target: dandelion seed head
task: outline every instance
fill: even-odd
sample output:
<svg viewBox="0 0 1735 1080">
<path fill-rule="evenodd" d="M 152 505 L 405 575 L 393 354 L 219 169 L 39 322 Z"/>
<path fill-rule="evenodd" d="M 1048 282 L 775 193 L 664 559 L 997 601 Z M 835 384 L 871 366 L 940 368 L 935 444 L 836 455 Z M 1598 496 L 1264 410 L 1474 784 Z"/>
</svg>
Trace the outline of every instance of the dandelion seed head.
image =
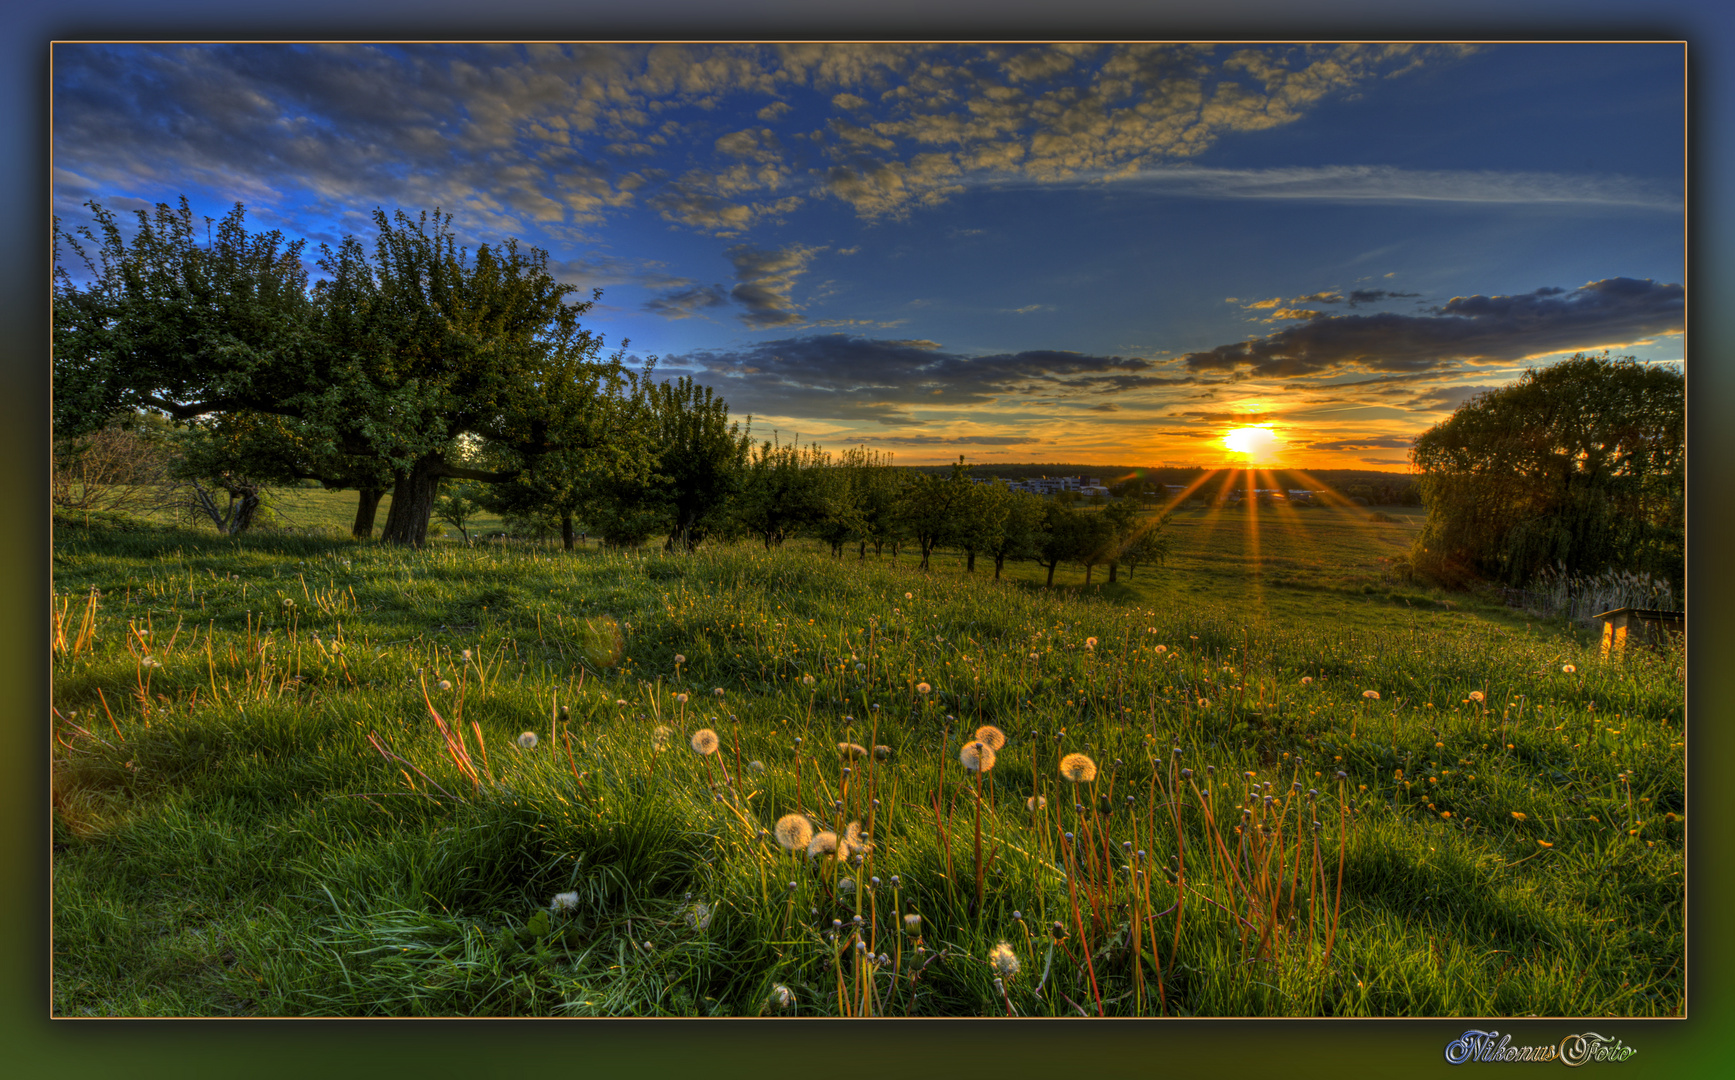
<svg viewBox="0 0 1735 1080">
<path fill-rule="evenodd" d="M 539 739 L 537 733 L 530 731 L 524 731 L 516 738 L 516 744 L 523 749 L 533 749 L 538 745 Z"/>
<path fill-rule="evenodd" d="M 915 688 L 918 693 L 925 695 L 931 691 L 931 686 L 926 682 L 918 682 Z"/>
<path fill-rule="evenodd" d="M 881 744 L 874 747 L 872 752 L 876 762 L 884 762 L 888 760 L 892 753 L 891 746 Z"/>
<path fill-rule="evenodd" d="M 815 685 L 816 681 L 815 677 L 809 673 L 802 676 L 802 683 L 806 686 L 811 687 Z"/>
<path fill-rule="evenodd" d="M 1085 644 L 1085 648 L 1089 650 L 1094 650 L 1098 644 L 1098 639 L 1094 637 L 1087 637 Z"/>
<path fill-rule="evenodd" d="M 1304 686 L 1306 685 L 1310 685 L 1313 680 L 1311 676 L 1303 676 L 1300 680 L 1300 684 Z"/>
<path fill-rule="evenodd" d="M 1474 690 L 1469 693 L 1469 700 L 1476 702 L 1482 702 L 1486 699 L 1483 691 L 1478 690 Z"/>
<path fill-rule="evenodd" d="M 1059 764 L 1059 771 L 1064 778 L 1073 783 L 1084 783 L 1093 781 L 1097 773 L 1096 763 L 1089 757 L 1081 753 L 1071 753 L 1062 758 Z"/>
<path fill-rule="evenodd" d="M 685 693 L 677 693 L 674 699 L 677 704 L 684 704 L 688 702 L 689 696 Z"/>
<path fill-rule="evenodd" d="M 703 756 L 707 756 L 717 751 L 719 744 L 719 738 L 715 731 L 707 728 L 697 730 L 691 737 L 690 744 L 693 750 Z"/>
<path fill-rule="evenodd" d="M 866 756 L 869 752 L 866 748 L 858 744 L 846 741 L 837 744 L 838 751 L 843 758 L 851 760 L 856 760 Z"/>
<path fill-rule="evenodd" d="M 775 984 L 772 989 L 770 999 L 772 1006 L 780 1010 L 788 1009 L 794 1004 L 794 995 L 790 988 L 782 984 Z"/>
<path fill-rule="evenodd" d="M 1006 942 L 1002 941 L 993 947 L 989 954 L 989 963 L 998 975 L 1004 977 L 1009 977 L 1017 974 L 1020 968 L 1020 963 L 1011 946 Z"/>
<path fill-rule="evenodd" d="M 974 739 L 985 744 L 996 751 L 1005 747 L 1006 737 L 1002 730 L 992 725 L 983 725 L 974 732 Z"/>
<path fill-rule="evenodd" d="M 712 907 L 703 901 L 695 902 L 695 903 L 685 911 L 684 918 L 688 926 L 693 929 L 702 931 L 708 929 L 711 923 L 713 915 Z"/>
<path fill-rule="evenodd" d="M 922 919 L 920 914 L 908 914 L 903 917 L 903 925 L 907 934 L 914 936 L 920 934 L 921 929 Z"/>
<path fill-rule="evenodd" d="M 653 747 L 659 751 L 665 749 L 672 734 L 672 729 L 665 725 L 660 725 L 652 731 Z"/>
<path fill-rule="evenodd" d="M 836 855 L 838 850 L 838 839 L 837 834 L 828 830 L 819 833 L 813 836 L 806 846 L 806 853 L 809 858 L 816 858 L 822 855 Z"/>
<path fill-rule="evenodd" d="M 1033 813 L 1037 812 L 1045 808 L 1047 804 L 1045 796 L 1033 795 L 1026 799 L 1026 807 L 1028 812 Z"/>
<path fill-rule="evenodd" d="M 453 685 L 447 680 L 441 679 L 437 685 L 439 690 L 444 691 L 450 691 Z"/>
<path fill-rule="evenodd" d="M 965 744 L 961 749 L 959 756 L 961 762 L 967 770 L 979 773 L 987 772 L 994 767 L 996 756 L 994 749 L 987 743 L 979 740 L 975 740 Z"/>
<path fill-rule="evenodd" d="M 913 592 L 905 592 L 905 600 L 913 600 Z"/>
<path fill-rule="evenodd" d="M 1567 674 L 1572 674 L 1576 673 L 1576 669 L 1575 665 L 1569 664 L 1562 665 L 1562 671 Z"/>
<path fill-rule="evenodd" d="M 721 687 L 715 687 L 713 693 L 716 697 L 721 698 L 725 695 L 725 690 Z"/>
<path fill-rule="evenodd" d="M 576 910 L 579 902 L 579 892 L 574 891 L 555 894 L 549 907 L 556 913 L 564 913 Z"/>
<path fill-rule="evenodd" d="M 1377 700 L 1381 699 L 1378 690 L 1365 690 L 1362 695 L 1364 699 Z"/>
</svg>

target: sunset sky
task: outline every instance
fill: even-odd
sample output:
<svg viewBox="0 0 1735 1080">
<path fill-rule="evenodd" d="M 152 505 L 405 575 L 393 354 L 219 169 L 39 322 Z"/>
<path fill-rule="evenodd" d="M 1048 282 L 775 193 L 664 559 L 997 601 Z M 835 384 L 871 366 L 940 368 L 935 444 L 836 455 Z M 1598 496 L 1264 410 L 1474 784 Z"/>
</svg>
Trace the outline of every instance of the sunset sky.
<svg viewBox="0 0 1735 1080">
<path fill-rule="evenodd" d="M 514 237 L 548 250 L 565 281 L 605 290 L 589 324 L 669 376 L 687 374 L 715 387 L 758 433 L 890 450 L 901 464 L 976 461 L 1406 469 L 1409 442 L 1475 392 L 1513 381 L 1523 369 L 1587 349 L 1679 364 L 1684 320 L 1684 50 L 1679 45 L 1053 46 L 70 45 L 53 49 L 54 210 L 70 224 L 88 220 L 87 199 L 124 211 L 185 196 L 212 218 L 243 201 L 250 223 L 318 243 L 371 234 L 371 211 L 445 209 L 471 245 Z M 1261 424 L 1270 438 L 1225 435 Z"/>
</svg>

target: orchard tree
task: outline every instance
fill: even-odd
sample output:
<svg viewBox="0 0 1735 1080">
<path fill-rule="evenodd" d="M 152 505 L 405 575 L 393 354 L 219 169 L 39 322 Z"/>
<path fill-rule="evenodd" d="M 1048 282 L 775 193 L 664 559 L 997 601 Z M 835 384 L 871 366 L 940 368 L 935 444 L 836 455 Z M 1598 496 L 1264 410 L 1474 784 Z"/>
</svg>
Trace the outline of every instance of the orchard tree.
<svg viewBox="0 0 1735 1080">
<path fill-rule="evenodd" d="M 931 554 L 936 546 L 954 542 L 966 513 L 972 485 L 965 468 L 964 459 L 961 455 L 947 475 L 921 472 L 910 473 L 902 493 L 901 513 L 907 532 L 918 544 L 921 556 L 920 569 L 927 571 Z"/>
<path fill-rule="evenodd" d="M 391 466 L 393 498 L 381 539 L 415 547 L 424 543 L 439 483 L 448 477 L 494 483 L 513 478 L 516 472 L 469 469 L 453 460 L 459 438 L 475 434 L 527 462 L 549 453 L 608 455 L 612 441 L 610 387 L 619 384 L 620 360 L 600 361 L 601 341 L 578 323 L 596 300 L 567 304 L 575 288 L 554 279 L 545 250 L 520 248 L 514 240 L 471 253 L 458 247 L 449 215 L 411 217 L 375 211 L 376 240 L 371 254 L 352 236 L 324 254 L 319 265 L 329 276 L 320 286 L 330 373 L 318 417 L 335 436 L 346 428 Z"/>
<path fill-rule="evenodd" d="M 766 549 L 781 545 L 786 539 L 825 521 L 829 501 L 827 488 L 834 482 L 829 455 L 813 444 L 803 448 L 798 443 L 782 444 L 774 438 L 764 441 L 747 456 L 741 494 L 737 502 L 737 521 L 744 530 L 759 537 Z"/>
<path fill-rule="evenodd" d="M 249 235 L 240 203 L 210 233 L 211 219 L 204 219 L 206 243 L 185 197 L 176 208 L 159 203 L 152 215 L 140 210 L 130 245 L 116 217 L 96 202 L 88 203 L 97 224 L 69 230 L 54 222 L 53 321 L 54 422 L 57 435 L 71 435 L 96 427 L 116 413 L 152 408 L 182 421 L 213 413 L 252 409 L 292 416 L 301 416 L 310 389 L 320 384 L 321 352 L 300 241 L 286 242 L 278 231 Z"/>
<path fill-rule="evenodd" d="M 692 551 L 714 533 L 729 531 L 731 506 L 742 490 L 751 445 L 751 417 L 746 430 L 730 421 L 727 403 L 709 387 L 697 386 L 689 376 L 671 382 L 651 383 L 649 364 L 642 380 L 656 481 L 650 488 L 650 500 L 660 508 L 668 538 L 666 548 Z"/>
<path fill-rule="evenodd" d="M 1030 492 L 1014 491 L 1002 484 L 981 485 L 985 490 L 984 498 L 998 505 L 991 511 L 1000 521 L 1000 528 L 983 547 L 983 552 L 993 559 L 995 580 L 1000 579 L 1006 559 L 1034 559 L 1040 555 L 1046 509 L 1043 498 Z"/>
<path fill-rule="evenodd" d="M 1612 360 L 1606 354 L 1598 357 L 1580 355 L 1546 368 L 1529 370 L 1516 384 L 1475 397 L 1417 439 L 1412 454 L 1428 519 L 1415 546 L 1415 562 L 1422 570 L 1448 578 L 1471 572 L 1521 585 L 1545 567 L 1580 575 L 1612 568 L 1653 573 L 1679 580 L 1684 557 L 1685 391 L 1683 373 L 1671 367 L 1640 364 L 1631 358 Z"/>
<path fill-rule="evenodd" d="M 1119 560 L 1127 566 L 1130 577 L 1134 575 L 1138 565 L 1149 562 L 1164 563 L 1173 549 L 1173 536 L 1166 528 L 1173 514 L 1164 513 L 1159 516 L 1142 518 L 1137 524 L 1131 536 L 1122 543 Z"/>
</svg>

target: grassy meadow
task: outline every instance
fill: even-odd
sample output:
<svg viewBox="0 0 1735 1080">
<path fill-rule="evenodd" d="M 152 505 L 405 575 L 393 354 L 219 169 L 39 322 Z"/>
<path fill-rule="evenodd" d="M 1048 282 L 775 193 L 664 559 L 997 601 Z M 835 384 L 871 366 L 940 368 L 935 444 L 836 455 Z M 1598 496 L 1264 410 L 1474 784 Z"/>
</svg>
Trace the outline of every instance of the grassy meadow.
<svg viewBox="0 0 1735 1080">
<path fill-rule="evenodd" d="M 440 542 L 419 553 L 332 536 L 63 527 L 55 536 L 52 723 L 54 1013 L 67 1016 L 1245 1016 L 1664 1016 L 1684 1011 L 1684 685 L 1679 653 L 1600 659 L 1592 633 L 1405 582 L 1399 568 L 1418 525 L 1416 512 L 1281 508 L 1178 512 L 1168 564 L 1094 575 L 1010 565 L 1004 582 L 944 554 L 925 575 L 910 556 L 834 560 L 813 544 L 717 546 L 691 556 Z M 295 491 L 294 524 L 346 527 L 354 496 Z"/>
</svg>

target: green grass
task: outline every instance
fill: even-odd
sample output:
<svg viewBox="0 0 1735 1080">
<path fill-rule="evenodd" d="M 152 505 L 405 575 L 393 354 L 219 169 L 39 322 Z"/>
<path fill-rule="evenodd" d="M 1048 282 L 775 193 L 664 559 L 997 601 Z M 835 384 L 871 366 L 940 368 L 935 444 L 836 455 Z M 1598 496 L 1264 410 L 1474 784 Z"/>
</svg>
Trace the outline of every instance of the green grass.
<svg viewBox="0 0 1735 1080">
<path fill-rule="evenodd" d="M 924 576 L 910 557 L 834 561 L 810 547 L 707 549 L 691 557 L 483 545 L 412 552 L 310 534 L 231 539 L 175 530 L 62 529 L 56 543 L 55 755 L 54 1006 L 57 1015 L 745 1015 L 787 1011 L 807 1015 L 1671 1015 L 1683 1007 L 1683 687 L 1677 654 L 1601 661 L 1587 633 L 1404 583 L 1394 567 L 1416 526 L 1325 509 L 1250 517 L 1239 509 L 1175 515 L 1176 553 L 1109 586 L 1063 569 L 1050 592 L 1030 565 L 998 584 L 945 556 Z M 873 842 L 861 865 L 791 855 L 760 832 L 796 810 L 828 828 L 861 821 Z M 982 722 L 1009 736 L 981 791 L 982 896 L 976 904 L 976 795 L 957 749 Z M 1055 762 L 1079 751 L 1101 767 L 1089 798 L 1062 780 Z M 989 949 L 1004 940 L 1020 965 L 996 990 Z M 843 741 L 890 747 L 889 760 L 840 761 Z M 687 747 L 697 727 L 714 727 L 723 747 L 707 759 Z M 548 911 L 564 892 L 578 894 L 572 912 Z"/>
</svg>

